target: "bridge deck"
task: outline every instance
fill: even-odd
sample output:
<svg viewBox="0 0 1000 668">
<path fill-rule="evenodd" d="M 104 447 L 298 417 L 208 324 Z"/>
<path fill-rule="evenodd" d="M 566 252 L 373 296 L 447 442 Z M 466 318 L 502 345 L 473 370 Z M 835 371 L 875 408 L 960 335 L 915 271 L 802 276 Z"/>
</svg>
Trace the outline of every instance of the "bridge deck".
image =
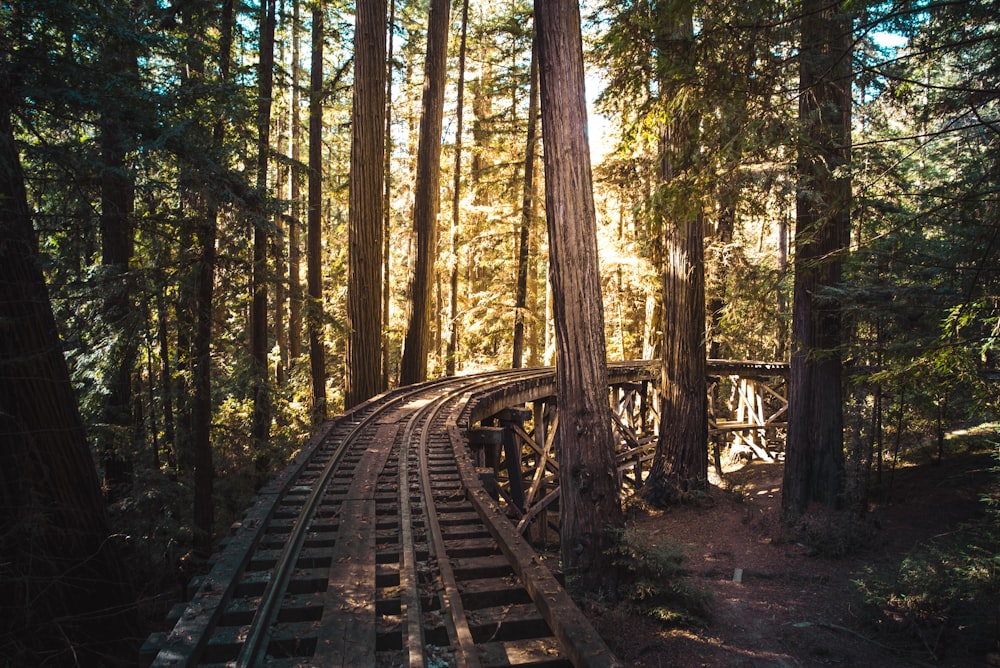
<svg viewBox="0 0 1000 668">
<path fill-rule="evenodd" d="M 386 393 L 325 424 L 300 455 L 260 493 L 205 576 L 191 584 L 192 599 L 176 617 L 172 630 L 152 636 L 144 649 L 144 661 L 153 666 L 233 665 L 456 666 L 613 666 L 619 663 L 524 536 L 543 541 L 557 525 L 558 469 L 552 450 L 555 383 L 553 369 L 529 369 L 436 380 Z M 624 486 L 638 486 L 654 440 L 648 436 L 647 412 L 654 410 L 646 392 L 659 371 L 653 363 L 613 364 L 609 373 L 616 404 L 616 424 L 622 436 L 619 472 Z M 486 427 L 486 442 L 470 446 L 469 435 Z"/>
</svg>

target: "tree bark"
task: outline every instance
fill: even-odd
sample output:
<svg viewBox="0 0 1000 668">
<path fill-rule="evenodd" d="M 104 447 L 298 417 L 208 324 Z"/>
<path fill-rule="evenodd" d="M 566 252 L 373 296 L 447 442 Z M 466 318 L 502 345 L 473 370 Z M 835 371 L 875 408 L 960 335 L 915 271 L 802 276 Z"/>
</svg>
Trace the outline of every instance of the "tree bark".
<svg viewBox="0 0 1000 668">
<path fill-rule="evenodd" d="M 428 32 L 421 117 L 418 146 L 413 224 L 416 240 L 414 271 L 411 286 L 411 312 L 405 339 L 401 366 L 400 383 L 405 385 L 426 380 L 430 345 L 430 313 L 433 294 L 437 236 L 436 220 L 439 209 L 440 162 L 449 21 L 450 0 L 431 0 L 428 24 Z"/>
<path fill-rule="evenodd" d="M 102 208 L 100 218 L 105 317 L 114 340 L 109 361 L 108 384 L 103 419 L 105 425 L 99 446 L 109 501 L 120 499 L 130 487 L 131 449 L 136 433 L 132 410 L 132 379 L 138 347 L 135 313 L 129 267 L 134 251 L 134 188 L 126 160 L 129 145 L 135 142 L 129 135 L 127 115 L 132 112 L 123 108 L 125 98 L 114 94 L 128 88 L 130 82 L 122 81 L 137 69 L 136 60 L 122 40 L 110 39 L 102 54 L 106 69 L 113 82 L 99 126 L 103 166 L 100 173 Z"/>
<path fill-rule="evenodd" d="M 536 148 L 536 130 L 538 110 L 537 71 L 537 40 L 532 44 L 531 61 L 529 71 L 529 100 L 523 184 L 523 188 L 515 302 L 512 368 L 521 368 L 523 363 L 528 280 L 529 264 L 529 244 L 534 213 L 534 198 L 535 194 L 534 167 Z"/>
<path fill-rule="evenodd" d="M 789 420 L 781 508 L 788 519 L 804 512 L 812 501 L 836 508 L 841 504 L 844 481 L 843 418 L 841 347 L 843 343 L 841 304 L 823 291 L 840 283 L 844 256 L 849 243 L 851 188 L 850 177 L 839 171 L 850 164 L 851 75 L 852 24 L 841 5 L 819 0 L 808 0 L 803 6 L 801 25 L 799 118 L 802 130 L 797 162 L 798 184 L 796 215 L 792 333 L 789 397 Z"/>
<path fill-rule="evenodd" d="M 729 347 L 723 345 L 721 338 L 721 327 L 723 315 L 728 302 L 727 289 L 729 270 L 726 262 L 716 262 L 715 275 L 716 291 L 708 302 L 707 308 L 710 321 L 710 331 L 706 333 L 706 339 L 709 343 L 709 357 L 716 359 L 730 356 Z M 723 254 L 726 248 L 732 244 L 735 225 L 737 199 L 739 184 L 735 182 L 737 175 L 731 172 L 724 175 L 725 182 L 716 184 L 718 207 L 718 221 L 715 232 L 715 243 Z"/>
<path fill-rule="evenodd" d="M 194 467 L 194 508 L 195 548 L 206 556 L 210 555 L 214 531 L 214 509 L 213 494 L 215 474 L 212 449 L 211 428 L 213 408 L 212 397 L 212 329 L 215 292 L 216 245 L 218 220 L 218 205 L 211 197 L 199 197 L 201 207 L 196 234 L 198 258 L 195 264 L 195 325 L 192 346 L 192 361 L 191 438 Z M 222 6 L 218 61 L 220 82 L 227 83 L 230 77 L 235 16 L 235 0 L 225 0 Z M 221 159 L 225 141 L 226 117 L 220 117 L 213 128 L 212 145 L 216 159 Z"/>
<path fill-rule="evenodd" d="M 383 166 L 384 178 L 383 206 L 382 289 L 382 325 L 388 329 L 391 313 L 390 273 L 391 268 L 390 237 L 392 187 L 391 176 L 391 156 L 393 148 L 392 135 L 392 88 L 394 53 L 394 41 L 396 0 L 389 0 L 388 42 L 386 64 L 386 78 L 385 145 Z M 389 388 L 391 348 L 389 335 L 382 335 L 382 388 Z"/>
<path fill-rule="evenodd" d="M 706 488 L 708 467 L 704 257 L 703 215 L 698 200 L 675 194 L 657 198 L 663 233 L 663 255 L 661 369 L 661 426 L 653 462 L 642 492 L 646 499 L 658 505 L 666 505 L 684 500 L 691 493 Z M 662 95 L 682 96 L 682 87 L 693 80 L 693 15 L 689 5 L 681 12 L 662 12 L 660 30 L 654 38 Z M 671 181 L 689 178 L 697 155 L 697 120 L 689 102 L 679 103 L 672 119 L 664 128 L 661 143 L 661 187 L 684 191 Z"/>
<path fill-rule="evenodd" d="M 348 371 L 345 409 L 357 404 L 383 391 L 381 370 L 382 314 L 383 187 L 384 177 L 386 70 L 386 0 L 360 0 L 357 4 L 354 49 L 355 80 L 352 115 L 352 144 L 349 192 Z"/>
<path fill-rule="evenodd" d="M 290 145 L 291 167 L 289 173 L 289 191 L 290 213 L 288 224 L 288 282 L 289 312 L 288 335 L 289 357 L 293 364 L 301 356 L 302 328 L 302 289 L 300 277 L 301 252 L 300 247 L 301 213 L 301 170 L 299 165 L 301 158 L 300 69 L 299 65 L 300 51 L 299 31 L 300 25 L 300 2 L 293 2 L 293 11 L 291 27 L 291 94 Z"/>
<path fill-rule="evenodd" d="M 327 411 L 326 398 L 325 348 L 322 337 L 323 317 L 322 260 L 322 126 L 324 14 L 321 4 L 317 3 L 312 13 L 311 62 L 309 120 L 309 156 L 307 235 L 307 282 L 308 298 L 306 315 L 310 352 L 310 366 L 312 385 L 312 420 L 315 425 L 325 420 Z"/>
<path fill-rule="evenodd" d="M 591 170 L 588 141 L 580 15 L 576 0 L 535 0 L 535 13 L 539 52 L 547 216 L 550 245 L 550 261 L 555 311 L 557 360 L 556 373 L 560 420 L 555 446 L 560 464 L 561 553 L 564 567 L 582 590 L 612 590 L 616 580 L 608 551 L 614 541 L 612 532 L 623 524 L 613 452 L 614 442 L 608 398 L 604 327 Z"/>
<path fill-rule="evenodd" d="M 22 171 L 12 129 L 10 105 L 15 95 L 6 72 L 0 67 L 0 555 L 0 636 L 19 649 L 12 662 L 26 665 L 39 663 L 97 665 L 103 655 L 123 652 L 112 649 L 136 631 L 132 615 L 124 614 L 132 599 L 127 576 L 109 529 L 99 484 L 62 349 L 41 268 L 36 236 L 32 227 Z"/>
<path fill-rule="evenodd" d="M 451 269 L 450 274 L 449 337 L 446 354 L 446 374 L 452 376 L 456 374 L 459 337 L 458 299 L 459 273 L 459 262 L 458 258 L 459 240 L 461 189 L 461 168 L 464 125 L 463 127 L 465 72 L 469 0 L 463 0 L 462 11 L 457 90 L 455 157 L 454 165 L 451 236 Z"/>
<path fill-rule="evenodd" d="M 163 438 L 162 443 L 166 450 L 168 468 L 176 469 L 178 465 L 175 448 L 174 407 L 174 384 L 169 341 L 169 335 L 167 305 L 165 293 L 166 289 L 161 280 L 157 290 L 156 299 L 157 321 L 157 344 L 160 361 L 159 375 L 163 420 Z"/>
<path fill-rule="evenodd" d="M 269 439 L 271 416 L 271 385 L 268 370 L 268 251 L 270 244 L 267 198 L 267 177 L 273 83 L 275 16 L 275 0 L 265 0 L 260 3 L 258 84 L 256 183 L 257 201 L 253 219 L 253 250 L 250 329 L 251 333 L 251 378 L 253 399 L 252 436 L 256 448 L 261 449 Z"/>
<path fill-rule="evenodd" d="M 193 508 L 195 533 L 194 542 L 196 549 L 206 557 L 210 554 L 214 532 L 214 511 L 213 494 L 215 474 L 211 438 L 212 408 L 212 376 L 211 361 L 215 266 L 218 211 L 216 205 L 209 205 L 208 210 L 203 213 L 196 232 L 198 256 L 195 266 L 195 326 L 192 348 L 191 446 L 194 468 L 194 497 Z"/>
<path fill-rule="evenodd" d="M 285 386 L 288 378 L 289 360 L 286 313 L 288 296 L 287 270 L 287 260 L 285 250 L 286 229 L 290 218 L 282 208 L 275 212 L 274 231 L 269 249 L 274 267 L 274 298 L 272 303 L 274 323 L 273 327 L 275 343 L 278 354 L 273 381 L 276 388 Z M 275 203 L 284 201 L 284 190 L 290 180 L 291 165 L 284 163 L 276 165 L 276 179 L 272 186 Z M 274 119 L 278 143 L 290 135 L 287 116 L 280 114 Z M 276 18 L 280 16 L 281 21 L 276 27 L 276 32 L 284 34 L 287 30 L 288 17 L 282 0 L 282 6 L 278 8 Z M 277 52 L 277 60 L 283 69 L 286 64 L 284 39 L 278 39 L 275 45 Z M 276 419 L 285 420 L 281 411 L 277 411 Z"/>
</svg>

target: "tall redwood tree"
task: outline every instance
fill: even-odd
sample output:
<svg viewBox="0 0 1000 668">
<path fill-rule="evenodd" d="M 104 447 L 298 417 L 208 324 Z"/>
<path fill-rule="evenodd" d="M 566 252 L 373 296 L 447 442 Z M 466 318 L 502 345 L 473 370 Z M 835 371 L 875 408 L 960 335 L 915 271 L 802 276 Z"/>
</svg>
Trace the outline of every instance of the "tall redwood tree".
<svg viewBox="0 0 1000 668">
<path fill-rule="evenodd" d="M 383 204 L 386 95 L 386 0 L 358 0 L 356 13 L 351 165 L 349 190 L 348 373 L 345 407 L 351 407 L 377 394 L 383 389 L 381 372 Z"/>
<path fill-rule="evenodd" d="M 404 385 L 427 380 L 430 340 L 430 314 L 434 283 L 434 269 L 436 258 L 437 228 L 436 220 L 440 203 L 440 162 L 450 9 L 450 0 L 431 0 L 429 18 L 421 117 L 418 144 L 413 225 L 416 238 L 414 268 L 410 294 L 411 310 L 405 339 L 401 364 L 400 383 Z"/>
<path fill-rule="evenodd" d="M 614 442 L 608 398 L 603 308 L 599 270 L 595 211 L 588 140 L 580 14 L 576 0 L 535 0 L 535 18 L 538 37 L 545 178 L 545 192 L 557 349 L 556 375 L 560 420 L 555 445 L 560 465 L 560 489 L 561 549 L 563 564 L 581 589 L 612 589 L 615 583 L 609 550 L 613 543 L 613 530 L 623 525 L 614 458 Z"/>
<path fill-rule="evenodd" d="M 698 198 L 686 192 L 682 185 L 694 169 L 698 150 L 697 117 L 684 87 L 695 78 L 693 16 L 691 4 L 669 4 L 657 7 L 653 46 L 657 60 L 657 74 L 664 107 L 670 110 L 660 138 L 660 187 L 665 194 L 658 198 L 658 212 L 662 233 L 663 262 L 661 328 L 661 428 L 651 469 L 642 492 L 645 498 L 659 505 L 675 503 L 707 485 L 707 414 L 704 252 L 703 216 Z"/>
<path fill-rule="evenodd" d="M 268 374 L 268 354 L 269 348 L 267 315 L 268 297 L 268 251 L 270 239 L 267 205 L 267 176 L 270 148 L 270 131 L 273 88 L 275 17 L 275 0 L 265 0 L 260 4 L 259 24 L 258 101 L 256 119 L 257 133 L 256 185 L 260 208 L 253 214 L 253 259 L 252 263 L 250 327 L 253 409 L 251 430 L 256 446 L 260 447 L 269 440 L 271 417 L 271 384 Z"/>
<path fill-rule="evenodd" d="M 316 3 L 312 12 L 311 55 L 308 143 L 308 163 L 307 262 L 307 288 L 308 294 L 306 317 L 309 342 L 310 370 L 312 385 L 312 419 L 315 425 L 322 422 L 327 414 L 326 396 L 325 347 L 323 340 L 322 227 L 322 109 L 323 85 L 324 10 L 321 3 Z"/>
<path fill-rule="evenodd" d="M 800 142 L 797 164 L 798 180 L 796 215 L 792 335 L 789 395 L 789 418 L 781 508 L 788 518 L 803 512 L 812 501 L 835 507 L 840 504 L 844 481 L 843 420 L 841 345 L 844 339 L 840 304 L 825 290 L 840 283 L 844 256 L 848 247 L 850 228 L 851 181 L 844 168 L 850 165 L 851 140 L 852 24 L 841 3 L 831 3 L 826 0 L 809 0 L 802 5 L 799 100 Z"/>
<path fill-rule="evenodd" d="M 531 228 L 535 214 L 535 204 L 536 186 L 534 178 L 537 141 L 538 93 L 538 75 L 537 40 L 532 45 L 531 60 L 529 70 L 529 98 L 520 226 L 515 301 L 512 368 L 521 368 L 523 364 L 525 341 L 525 322 L 527 307 Z"/>
<path fill-rule="evenodd" d="M 131 599 L 127 577 L 110 532 L 100 487 L 63 352 L 44 279 L 11 121 L 11 105 L 17 94 L 5 62 L 0 65 L 0 555 L 0 653 L 14 665 L 38 665 L 46 661 L 56 665 L 94 665 L 135 628 L 126 611 Z"/>
</svg>

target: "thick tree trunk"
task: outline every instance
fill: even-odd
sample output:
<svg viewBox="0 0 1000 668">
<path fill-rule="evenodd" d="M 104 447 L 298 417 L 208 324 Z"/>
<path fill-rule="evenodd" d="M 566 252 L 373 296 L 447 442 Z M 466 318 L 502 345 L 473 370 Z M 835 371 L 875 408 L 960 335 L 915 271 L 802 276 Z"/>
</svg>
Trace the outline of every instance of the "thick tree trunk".
<svg viewBox="0 0 1000 668">
<path fill-rule="evenodd" d="M 819 0 L 805 2 L 801 26 L 799 118 L 803 128 L 797 164 L 799 180 L 796 213 L 794 285 L 789 400 L 789 419 L 782 501 L 783 513 L 790 518 L 805 511 L 812 501 L 835 507 L 841 504 L 844 479 L 843 423 L 841 352 L 843 340 L 840 304 L 823 290 L 838 285 L 850 234 L 851 181 L 838 170 L 850 164 L 851 74 L 852 22 L 839 5 Z"/>
<path fill-rule="evenodd" d="M 211 433 L 212 413 L 212 328 L 215 291 L 216 243 L 218 219 L 218 205 L 204 198 L 199 200 L 201 213 L 196 234 L 198 258 L 195 264 L 195 326 L 192 347 L 192 362 L 191 435 L 194 469 L 194 509 L 195 547 L 206 556 L 210 554 L 214 532 L 214 468 Z M 218 58 L 220 81 L 227 82 L 230 76 L 235 15 L 234 0 L 225 0 L 222 6 L 221 27 Z M 225 140 L 226 119 L 219 118 L 213 130 L 212 144 L 215 155 L 220 157 Z"/>
<path fill-rule="evenodd" d="M 267 177 L 273 83 L 275 18 L 275 0 L 261 1 L 258 77 L 256 189 L 259 198 L 258 209 L 253 216 L 253 250 L 250 324 L 253 408 L 251 431 L 256 448 L 262 448 L 269 439 L 271 416 L 271 385 L 268 370 L 268 251 L 270 243 L 267 197 Z"/>
<path fill-rule="evenodd" d="M 458 300 L 459 272 L 458 252 L 459 248 L 459 230 L 461 219 L 460 209 L 461 195 L 461 169 L 463 142 L 464 100 L 465 72 L 469 0 L 463 0 L 459 52 L 457 95 L 455 155 L 453 179 L 451 238 L 450 302 L 449 309 L 450 334 L 445 357 L 446 363 L 446 374 L 450 376 L 455 375 L 457 368 L 459 333 Z"/>
<path fill-rule="evenodd" d="M 216 206 L 209 206 L 201 219 L 196 233 L 198 253 L 198 259 L 195 265 L 195 328 L 192 347 L 193 358 L 191 412 L 191 449 L 193 454 L 194 476 L 194 506 L 195 547 L 206 557 L 210 554 L 214 530 L 214 505 L 213 501 L 214 469 L 211 434 L 212 410 L 211 390 L 212 386 L 211 357 L 215 267 L 216 263 L 217 210 Z"/>
<path fill-rule="evenodd" d="M 382 325 L 387 328 L 391 318 L 391 298 L 390 285 L 391 253 L 390 254 L 392 184 L 391 179 L 391 156 L 393 148 L 392 137 L 392 88 L 394 53 L 395 12 L 396 6 L 395 0 L 389 0 L 388 42 L 386 64 L 386 80 L 385 137 L 385 145 L 383 166 L 384 178 L 383 200 L 382 295 Z M 389 387 L 391 352 L 389 335 L 383 335 L 382 340 L 382 380 L 381 385 L 384 389 Z"/>
<path fill-rule="evenodd" d="M 172 469 L 177 468 L 177 458 L 175 450 L 174 401 L 174 385 L 170 346 L 167 308 L 165 294 L 166 289 L 161 281 L 156 297 L 157 321 L 157 344 L 160 361 L 159 373 L 161 400 L 163 419 L 163 445 L 166 449 L 167 465 Z"/>
<path fill-rule="evenodd" d="M 450 0 L 431 0 L 429 19 L 422 106 L 417 159 L 413 225 L 417 240 L 411 292 L 411 312 L 404 344 L 401 366 L 400 382 L 404 385 L 426 380 L 430 345 L 430 314 L 433 296 L 437 235 L 436 219 L 439 209 L 440 156 L 443 115 L 450 5 Z"/>
<path fill-rule="evenodd" d="M 109 501 L 114 501 L 126 494 L 130 486 L 132 461 L 131 450 L 136 435 L 132 409 L 132 379 L 138 346 L 129 264 L 134 253 L 133 225 L 134 189 L 126 162 L 127 147 L 133 140 L 126 136 L 128 126 L 120 100 L 107 100 L 106 111 L 100 123 L 100 138 L 103 166 L 101 170 L 101 199 L 102 209 L 100 217 L 105 318 L 114 340 L 111 350 L 108 373 L 109 379 L 103 417 L 105 428 L 101 430 L 99 446 Z M 106 47 L 104 58 L 113 77 L 119 78 L 136 69 L 135 59 L 127 54 L 119 41 L 115 40 Z"/>
<path fill-rule="evenodd" d="M 659 208 L 663 230 L 663 255 L 661 373 L 661 427 L 651 471 L 643 490 L 643 497 L 661 506 L 682 501 L 691 493 L 706 488 L 708 462 L 707 439 L 707 391 L 706 382 L 704 251 L 703 215 L 698 201 L 674 196 L 657 198 L 673 204 L 667 209 Z M 691 52 L 693 45 L 693 19 L 689 5 L 683 13 L 666 13 L 655 45 L 661 60 L 659 64 L 662 94 L 677 96 L 682 92 L 675 79 L 680 75 L 680 85 L 693 80 L 694 70 Z M 661 188 L 668 188 L 674 179 L 690 178 L 687 173 L 694 168 L 697 151 L 697 121 L 690 103 L 685 102 L 664 129 L 661 145 Z"/>
<path fill-rule="evenodd" d="M 308 300 L 306 314 L 310 353 L 310 365 L 312 385 L 312 420 L 315 425 L 325 420 L 327 411 L 326 400 L 325 346 L 322 337 L 323 317 L 322 264 L 322 123 L 324 11 L 318 3 L 312 12 L 311 63 L 309 116 L 309 156 L 307 239 L 307 278 Z"/>
<path fill-rule="evenodd" d="M 127 576 L 110 533 L 99 484 L 61 346 L 44 279 L 27 202 L 23 176 L 11 126 L 9 103 L 14 96 L 4 73 L 0 72 L 0 555 L 0 653 L 13 664 L 30 665 L 43 663 L 97 665 L 105 653 L 122 653 L 114 647 L 135 630 L 132 615 L 124 614 L 131 600 Z"/>
<path fill-rule="evenodd" d="M 301 71 L 299 66 L 300 52 L 299 30 L 300 26 L 300 2 L 293 2 L 293 11 L 291 27 L 291 52 L 292 56 L 291 71 L 290 147 L 291 165 L 289 172 L 289 199 L 290 213 L 288 223 L 288 287 L 289 309 L 288 336 L 289 358 L 293 364 L 301 356 L 302 326 L 302 289 L 300 277 L 301 252 L 300 247 L 301 213 L 301 171 L 299 165 L 301 158 L 301 134 L 300 89 Z"/>
<path fill-rule="evenodd" d="M 349 203 L 348 350 L 348 371 L 345 409 L 354 406 L 382 391 L 381 354 L 382 330 L 382 283 L 384 152 L 384 126 L 386 83 L 386 0 L 360 0 L 357 4 L 354 50 L 355 79 L 352 116 L 352 142 Z"/>
<path fill-rule="evenodd" d="M 643 489 L 643 497 L 660 506 L 683 501 L 693 492 L 706 489 L 708 472 L 705 325 L 702 216 L 696 215 L 690 219 L 671 226 L 667 233 L 666 249 L 667 253 L 663 289 L 663 337 L 661 351 L 661 426 L 652 467 Z"/>
<path fill-rule="evenodd" d="M 527 136 L 525 155 L 521 217 L 515 300 L 515 309 L 512 368 L 521 368 L 523 364 L 529 265 L 529 245 L 534 212 L 534 197 L 535 193 L 534 170 L 536 147 L 536 130 L 538 110 L 537 71 L 537 40 L 533 42 L 529 72 L 529 98 Z"/>
<path fill-rule="evenodd" d="M 535 0 L 539 53 L 547 215 L 550 245 L 550 260 L 555 310 L 557 360 L 556 369 L 560 422 L 555 443 L 560 465 L 560 488 L 561 548 L 563 565 L 582 590 L 611 590 L 616 582 L 608 550 L 614 542 L 612 530 L 623 526 L 614 458 L 614 442 L 608 398 L 604 327 L 591 170 L 588 141 L 579 7 L 575 0 Z"/>
</svg>

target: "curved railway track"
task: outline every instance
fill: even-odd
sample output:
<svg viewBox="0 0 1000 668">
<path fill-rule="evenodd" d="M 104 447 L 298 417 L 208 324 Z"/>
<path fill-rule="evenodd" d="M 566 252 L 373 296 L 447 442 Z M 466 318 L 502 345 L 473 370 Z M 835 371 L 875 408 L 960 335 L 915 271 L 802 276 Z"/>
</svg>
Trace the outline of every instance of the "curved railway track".
<svg viewBox="0 0 1000 668">
<path fill-rule="evenodd" d="M 618 662 L 553 576 L 482 487 L 466 447 L 461 419 L 467 419 L 471 397 L 499 387 L 525 387 L 551 384 L 551 368 L 499 372 L 433 381 L 386 393 L 327 423 L 297 458 L 259 496 L 214 562 L 211 572 L 192 586 L 194 593 L 170 633 L 159 639 L 151 666 L 301 666 L 611 666 Z"/>
</svg>

